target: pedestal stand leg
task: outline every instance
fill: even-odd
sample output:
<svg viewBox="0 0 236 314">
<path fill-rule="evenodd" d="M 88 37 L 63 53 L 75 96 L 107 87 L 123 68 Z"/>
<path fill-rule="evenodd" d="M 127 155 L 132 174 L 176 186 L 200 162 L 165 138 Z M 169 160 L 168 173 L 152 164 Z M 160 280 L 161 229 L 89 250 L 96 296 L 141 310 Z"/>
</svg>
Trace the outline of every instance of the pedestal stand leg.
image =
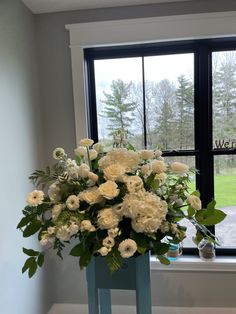
<svg viewBox="0 0 236 314">
<path fill-rule="evenodd" d="M 86 270 L 87 283 L 88 299 L 89 300 L 88 304 L 89 314 L 99 314 L 99 310 L 98 293 L 98 289 L 96 285 L 95 267 L 95 263 L 94 259 L 92 259 Z"/>
<path fill-rule="evenodd" d="M 111 294 L 110 289 L 99 289 L 99 293 L 100 309 L 100 314 L 112 314 L 111 303 Z"/>
<path fill-rule="evenodd" d="M 150 275 L 149 256 L 141 256 L 137 258 L 136 267 L 136 302 L 137 314 L 152 314 L 151 292 L 150 279 Z"/>
</svg>

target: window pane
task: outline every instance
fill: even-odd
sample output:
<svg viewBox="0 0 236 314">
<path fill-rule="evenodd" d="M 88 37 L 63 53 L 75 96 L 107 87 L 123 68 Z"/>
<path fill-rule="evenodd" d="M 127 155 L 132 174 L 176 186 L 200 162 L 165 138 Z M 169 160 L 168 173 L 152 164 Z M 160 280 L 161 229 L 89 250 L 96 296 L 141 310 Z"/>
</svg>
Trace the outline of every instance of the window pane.
<svg viewBox="0 0 236 314">
<path fill-rule="evenodd" d="M 217 149 L 222 148 L 236 148 L 236 79 L 236 51 L 224 51 L 222 52 L 214 52 L 212 56 L 213 89 L 213 147 Z"/>
<path fill-rule="evenodd" d="M 98 138 L 108 145 L 112 143 L 112 131 L 119 129 L 127 130 L 129 134 L 129 141 L 138 148 L 143 147 L 143 121 L 142 82 L 142 63 L 141 58 L 122 58 L 118 59 L 95 60 L 94 64 L 95 68 L 96 100 L 97 106 Z"/>
<path fill-rule="evenodd" d="M 158 145 L 163 150 L 169 150 L 194 149 L 194 83 L 193 79 L 194 75 L 194 53 L 180 54 L 145 57 L 145 83 L 147 122 L 147 138 L 149 147 L 154 147 Z"/>
<path fill-rule="evenodd" d="M 236 247 L 236 190 L 236 155 L 227 155 L 225 156 L 215 156 L 214 160 L 215 178 L 214 177 L 215 193 L 216 207 L 223 210 L 227 215 L 224 221 L 218 225 L 215 225 L 216 235 L 219 239 L 221 246 L 228 247 Z"/>
<path fill-rule="evenodd" d="M 195 232 L 195 228 L 187 219 L 183 219 L 180 223 L 182 225 L 187 227 L 187 231 L 186 233 L 187 237 L 184 239 L 183 244 L 184 247 L 194 247 L 195 245 L 192 240 L 192 237 L 195 236 L 196 230 Z M 168 162 L 172 162 L 176 161 L 184 163 L 190 166 L 191 167 L 195 167 L 195 157 L 189 156 L 183 156 L 179 157 L 165 157 L 165 161 Z M 196 190 L 196 182 L 195 175 L 192 175 L 191 180 L 189 184 L 189 193 L 190 193 Z"/>
</svg>

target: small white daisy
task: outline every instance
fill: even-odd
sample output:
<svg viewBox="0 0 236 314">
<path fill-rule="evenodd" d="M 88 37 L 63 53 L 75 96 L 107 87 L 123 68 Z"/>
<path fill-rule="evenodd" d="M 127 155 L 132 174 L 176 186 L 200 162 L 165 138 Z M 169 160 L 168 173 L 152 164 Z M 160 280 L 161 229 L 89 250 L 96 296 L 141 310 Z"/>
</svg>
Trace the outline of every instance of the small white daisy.
<svg viewBox="0 0 236 314">
<path fill-rule="evenodd" d="M 32 192 L 28 194 L 27 198 L 27 202 L 29 205 L 30 206 L 37 206 L 43 203 L 44 197 L 44 192 L 40 190 L 36 190 L 32 191 Z"/>
</svg>

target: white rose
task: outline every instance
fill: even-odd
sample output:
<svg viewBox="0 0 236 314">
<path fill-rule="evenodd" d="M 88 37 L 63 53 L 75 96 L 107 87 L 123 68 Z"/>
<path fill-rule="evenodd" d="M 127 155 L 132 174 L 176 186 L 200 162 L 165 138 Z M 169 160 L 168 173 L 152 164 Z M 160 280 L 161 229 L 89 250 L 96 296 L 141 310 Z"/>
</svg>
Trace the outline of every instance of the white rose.
<svg viewBox="0 0 236 314">
<path fill-rule="evenodd" d="M 93 140 L 88 138 L 83 138 L 85 139 L 81 139 L 79 143 L 81 146 L 90 147 L 92 144 L 93 146 L 94 141 Z"/>
<path fill-rule="evenodd" d="M 102 195 L 100 193 L 98 188 L 97 187 L 93 187 L 84 191 L 79 194 L 79 198 L 84 201 L 91 205 L 101 202 L 103 199 Z"/>
<path fill-rule="evenodd" d="M 75 195 L 71 195 L 67 198 L 66 203 L 66 205 L 68 209 L 73 211 L 74 210 L 78 209 L 80 205 L 80 203 L 79 198 Z"/>
<path fill-rule="evenodd" d="M 101 256 L 106 256 L 110 251 L 110 249 L 106 247 L 101 247 L 98 251 L 99 254 L 100 252 Z"/>
<path fill-rule="evenodd" d="M 145 160 L 152 159 L 154 156 L 154 151 L 152 150 L 142 150 L 138 152 L 140 153 L 139 154 L 141 158 Z"/>
<path fill-rule="evenodd" d="M 198 196 L 194 195 L 189 195 L 188 198 L 188 202 L 192 208 L 196 210 L 200 210 L 202 208 L 202 204 L 200 198 Z"/>
<path fill-rule="evenodd" d="M 99 191 L 102 196 L 107 199 L 110 200 L 118 196 L 120 190 L 116 187 L 118 187 L 116 183 L 112 181 L 108 180 L 107 182 L 100 185 L 99 187 Z"/>
<path fill-rule="evenodd" d="M 88 178 L 93 182 L 97 182 L 99 177 L 98 176 L 98 175 L 92 172 L 89 172 L 88 174 Z"/>
<path fill-rule="evenodd" d="M 74 151 L 75 155 L 79 157 L 85 157 L 85 156 L 87 153 L 86 148 L 82 146 L 78 146 Z"/>
<path fill-rule="evenodd" d="M 137 250 L 137 245 L 135 241 L 131 239 L 125 239 L 127 240 L 123 240 L 119 245 L 118 249 L 122 258 L 127 258 L 132 257 Z"/>
<path fill-rule="evenodd" d="M 116 228 L 118 225 L 119 221 L 118 217 L 114 212 L 112 208 L 106 208 L 104 209 L 99 211 L 98 216 L 97 224 L 100 229 L 107 229 Z"/>
<path fill-rule="evenodd" d="M 87 178 L 90 171 L 90 169 L 88 165 L 84 163 L 82 163 L 79 167 L 77 172 L 79 176 L 83 178 Z"/>
<path fill-rule="evenodd" d="M 143 188 L 143 183 L 142 179 L 138 176 L 128 176 L 125 181 L 127 188 L 130 193 L 134 193 L 138 191 Z"/>
<path fill-rule="evenodd" d="M 123 177 L 124 173 L 125 175 L 126 170 L 124 166 L 117 164 L 111 164 L 111 165 L 107 167 L 103 170 L 105 179 L 107 180 L 116 181 L 122 181 Z"/>
<path fill-rule="evenodd" d="M 174 173 L 182 175 L 187 173 L 189 170 L 188 164 L 187 166 L 186 164 L 179 162 L 175 162 L 171 163 L 170 167 L 171 169 Z"/>
<path fill-rule="evenodd" d="M 160 160 L 153 160 L 151 163 L 152 172 L 155 173 L 159 174 L 160 173 L 165 172 L 167 168 L 167 165 L 165 164 L 166 163 Z"/>
<path fill-rule="evenodd" d="M 102 243 L 103 245 L 104 246 L 108 248 L 112 248 L 115 244 L 114 238 L 109 236 L 105 238 L 104 238 Z"/>
<path fill-rule="evenodd" d="M 68 241 L 70 238 L 70 231 L 68 227 L 66 226 L 61 226 L 58 230 L 56 234 L 56 237 L 61 241 Z"/>
<path fill-rule="evenodd" d="M 151 173 L 151 171 L 150 164 L 145 164 L 141 166 L 141 171 L 142 175 L 147 176 Z"/>
<path fill-rule="evenodd" d="M 102 153 L 104 150 L 105 145 L 103 143 L 99 142 L 93 145 L 93 150 L 94 148 L 97 152 L 98 153 Z"/>
</svg>

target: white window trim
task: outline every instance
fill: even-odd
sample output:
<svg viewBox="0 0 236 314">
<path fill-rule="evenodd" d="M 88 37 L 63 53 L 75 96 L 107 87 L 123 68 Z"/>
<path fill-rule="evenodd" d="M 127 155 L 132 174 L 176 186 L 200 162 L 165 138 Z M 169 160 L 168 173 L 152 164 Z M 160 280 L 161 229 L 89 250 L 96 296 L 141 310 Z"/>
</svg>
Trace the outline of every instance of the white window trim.
<svg viewBox="0 0 236 314">
<path fill-rule="evenodd" d="M 79 140 L 87 135 L 87 127 L 86 100 L 84 72 L 84 56 L 83 52 L 84 48 L 91 47 L 144 43 L 157 42 L 175 40 L 208 38 L 232 36 L 236 36 L 235 20 L 236 22 L 236 10 L 229 12 L 224 12 L 171 16 L 148 18 L 130 19 L 111 21 L 84 23 L 66 25 L 66 29 L 69 30 L 70 36 L 71 59 L 72 65 L 72 71 L 75 115 L 76 137 L 77 145 Z"/>
</svg>

